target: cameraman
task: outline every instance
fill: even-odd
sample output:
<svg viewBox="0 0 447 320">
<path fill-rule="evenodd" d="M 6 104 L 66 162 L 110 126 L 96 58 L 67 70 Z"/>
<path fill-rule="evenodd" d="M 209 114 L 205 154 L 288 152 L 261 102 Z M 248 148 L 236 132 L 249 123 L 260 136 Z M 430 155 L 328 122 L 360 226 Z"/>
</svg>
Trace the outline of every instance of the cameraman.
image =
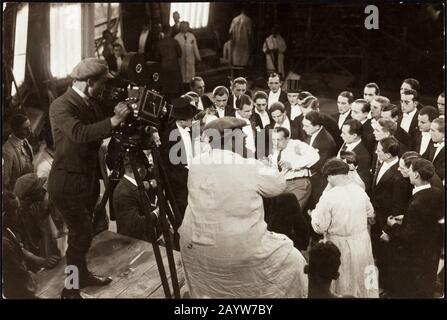
<svg viewBox="0 0 447 320">
<path fill-rule="evenodd" d="M 96 58 L 88 58 L 81 61 L 72 71 L 73 84 L 63 95 L 59 97 L 51 104 L 49 113 L 56 152 L 48 180 L 48 191 L 50 199 L 62 214 L 69 229 L 67 256 L 67 265 L 73 265 L 77 267 L 79 272 L 79 288 L 90 286 L 100 286 L 109 284 L 113 279 L 106 277 L 96 276 L 90 273 L 87 267 L 86 256 L 91 244 L 93 236 L 92 213 L 99 195 L 99 172 L 98 151 L 103 139 L 110 136 L 113 128 L 125 120 L 129 112 L 128 108 L 123 102 L 116 105 L 114 110 L 115 114 L 110 118 L 103 118 L 97 99 L 103 91 L 107 79 L 111 77 L 106 63 Z M 79 289 L 71 289 L 63 288 L 61 298 L 82 298 Z"/>
</svg>

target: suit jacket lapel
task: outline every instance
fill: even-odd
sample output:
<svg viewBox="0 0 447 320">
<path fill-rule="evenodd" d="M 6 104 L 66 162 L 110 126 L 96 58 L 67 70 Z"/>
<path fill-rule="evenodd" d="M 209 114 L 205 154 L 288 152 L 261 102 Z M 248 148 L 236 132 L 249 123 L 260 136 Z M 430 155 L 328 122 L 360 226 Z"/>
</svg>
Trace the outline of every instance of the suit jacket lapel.
<svg viewBox="0 0 447 320">
<path fill-rule="evenodd" d="M 377 184 L 378 185 L 379 185 L 387 180 L 389 180 L 394 175 L 395 171 L 394 169 L 398 166 L 398 163 L 396 163 L 385 172 Z"/>
</svg>

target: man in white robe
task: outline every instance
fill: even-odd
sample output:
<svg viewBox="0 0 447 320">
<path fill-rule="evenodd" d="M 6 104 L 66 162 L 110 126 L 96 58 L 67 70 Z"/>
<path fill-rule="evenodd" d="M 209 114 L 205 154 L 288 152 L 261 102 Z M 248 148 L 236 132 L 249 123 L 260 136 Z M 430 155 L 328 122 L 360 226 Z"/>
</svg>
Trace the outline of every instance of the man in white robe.
<svg viewBox="0 0 447 320">
<path fill-rule="evenodd" d="M 197 44 L 197 41 L 195 37 L 189 30 L 189 23 L 186 21 L 182 21 L 180 25 L 180 32 L 176 35 L 174 39 L 179 42 L 180 46 L 182 50 L 182 55 L 179 60 L 184 88 L 188 88 L 191 80 L 195 75 L 195 64 L 196 60 L 201 62 L 201 59 Z"/>
<path fill-rule="evenodd" d="M 266 39 L 263 45 L 263 51 L 266 56 L 266 68 L 267 74 L 275 72 L 280 74 L 284 79 L 284 54 L 287 48 L 285 41 L 279 33 L 279 26 L 275 25 L 272 29 L 272 34 L 268 37 Z"/>
<path fill-rule="evenodd" d="M 253 30 L 252 21 L 245 13 L 243 9 L 240 14 L 233 19 L 229 31 L 231 43 L 230 46 L 231 49 L 230 64 L 236 66 L 246 66 L 249 62 L 250 58 L 250 54 L 252 50 L 253 36 Z"/>
</svg>

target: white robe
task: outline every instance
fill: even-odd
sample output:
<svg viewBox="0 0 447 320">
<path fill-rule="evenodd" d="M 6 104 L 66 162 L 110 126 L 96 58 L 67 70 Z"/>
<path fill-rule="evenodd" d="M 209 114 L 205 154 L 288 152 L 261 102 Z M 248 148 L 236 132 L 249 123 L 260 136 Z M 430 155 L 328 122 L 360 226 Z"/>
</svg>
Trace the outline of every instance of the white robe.
<svg viewBox="0 0 447 320">
<path fill-rule="evenodd" d="M 202 163 L 196 164 L 198 157 L 194 158 L 188 174 L 188 204 L 182 224 L 179 230 L 181 252 L 187 285 L 192 298 L 282 298 L 289 297 L 298 298 L 307 296 L 307 277 L 303 271 L 306 261 L 287 236 L 268 231 L 264 216 L 264 210 L 262 196 L 271 197 L 281 194 L 286 186 L 285 180 L 275 172 L 254 159 L 245 159 L 232 152 L 215 149 L 201 156 Z"/>
<path fill-rule="evenodd" d="M 184 83 L 189 83 L 195 75 L 195 61 L 200 59 L 200 56 L 197 44 L 197 40 L 193 34 L 187 31 L 186 36 L 186 41 L 183 33 L 178 33 L 174 39 L 179 42 L 180 46 L 182 50 L 182 55 L 179 59 L 179 62 L 181 70 L 182 78 Z"/>
<path fill-rule="evenodd" d="M 236 66 L 246 66 L 248 63 L 250 58 L 251 48 L 250 46 L 253 35 L 253 30 L 252 23 L 251 19 L 247 16 L 242 13 L 233 19 L 230 27 L 229 34 L 231 35 L 231 39 L 232 61 L 229 62 Z"/>
<path fill-rule="evenodd" d="M 268 72 L 276 72 L 284 76 L 284 53 L 287 48 L 285 41 L 281 36 L 282 35 L 277 34 L 275 38 L 272 34 L 268 37 L 267 37 L 263 45 L 263 51 L 266 55 L 266 68 Z M 275 66 L 274 61 L 272 54 L 267 53 L 267 50 L 274 50 L 278 50 L 278 57 L 277 66 Z"/>
<path fill-rule="evenodd" d="M 367 227 L 367 218 L 373 216 L 374 210 L 369 198 L 363 189 L 355 183 L 352 182 L 347 185 L 334 187 L 324 192 L 320 198 L 318 203 L 312 214 L 312 226 L 316 233 L 324 234 L 326 240 L 332 241 L 339 249 L 341 253 L 341 264 L 339 270 L 340 277 L 333 282 L 331 288 L 334 293 L 341 295 L 349 295 L 361 298 L 378 298 L 378 271 L 374 264 L 371 242 Z"/>
</svg>

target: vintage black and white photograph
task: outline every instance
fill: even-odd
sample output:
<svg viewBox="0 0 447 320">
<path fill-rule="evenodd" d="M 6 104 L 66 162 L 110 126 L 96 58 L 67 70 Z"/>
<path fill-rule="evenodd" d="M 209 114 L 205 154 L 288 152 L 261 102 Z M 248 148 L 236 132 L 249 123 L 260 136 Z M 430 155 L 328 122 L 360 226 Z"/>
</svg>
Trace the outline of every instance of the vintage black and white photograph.
<svg viewBox="0 0 447 320">
<path fill-rule="evenodd" d="M 2 299 L 180 299 L 256 299 L 443 299 L 445 295 L 445 10 L 444 2 L 350 2 L 338 1 L 241 2 L 137 2 L 133 3 L 53 2 L 7 2 L 2 4 L 2 255 L 1 259 Z M 207 317 L 218 313 L 236 315 L 274 315 L 274 307 L 264 302 L 247 305 L 236 302 L 218 309 L 183 306 L 165 312 L 175 315 Z"/>
</svg>

